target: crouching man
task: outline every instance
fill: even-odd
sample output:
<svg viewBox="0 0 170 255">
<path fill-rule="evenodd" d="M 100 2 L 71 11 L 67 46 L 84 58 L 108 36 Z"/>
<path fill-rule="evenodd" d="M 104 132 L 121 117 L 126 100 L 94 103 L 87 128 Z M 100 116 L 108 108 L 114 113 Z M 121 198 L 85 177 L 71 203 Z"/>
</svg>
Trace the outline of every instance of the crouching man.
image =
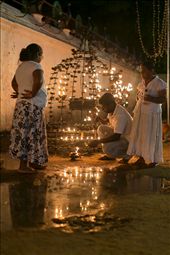
<svg viewBox="0 0 170 255">
<path fill-rule="evenodd" d="M 129 137 L 131 129 L 132 121 L 132 117 L 124 107 L 118 104 L 116 104 L 115 100 L 112 94 L 110 93 L 106 93 L 99 99 L 99 103 L 102 107 L 102 110 L 108 114 L 106 120 L 104 120 L 99 117 L 100 121 L 103 124 L 98 127 L 97 131 L 98 135 L 100 138 L 100 140 L 94 140 L 89 143 L 90 148 L 91 147 L 95 147 L 99 144 L 102 143 L 102 147 L 103 151 L 106 155 L 100 158 L 101 160 L 105 160 L 114 159 L 117 157 L 122 157 L 124 161 L 128 160 L 126 153 L 128 147 L 129 141 Z"/>
</svg>

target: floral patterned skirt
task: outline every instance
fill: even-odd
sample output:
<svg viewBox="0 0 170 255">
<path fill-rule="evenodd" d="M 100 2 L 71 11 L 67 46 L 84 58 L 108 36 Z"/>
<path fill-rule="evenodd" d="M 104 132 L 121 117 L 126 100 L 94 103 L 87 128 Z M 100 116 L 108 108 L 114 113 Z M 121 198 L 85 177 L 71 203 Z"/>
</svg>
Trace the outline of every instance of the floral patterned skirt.
<svg viewBox="0 0 170 255">
<path fill-rule="evenodd" d="M 47 138 L 45 120 L 43 109 L 29 103 L 29 102 L 23 100 L 16 103 L 16 106 L 14 111 L 12 127 L 11 131 L 11 135 L 9 151 L 10 156 L 13 158 L 27 161 L 27 162 L 36 164 L 41 165 L 47 162 L 48 160 Z"/>
</svg>

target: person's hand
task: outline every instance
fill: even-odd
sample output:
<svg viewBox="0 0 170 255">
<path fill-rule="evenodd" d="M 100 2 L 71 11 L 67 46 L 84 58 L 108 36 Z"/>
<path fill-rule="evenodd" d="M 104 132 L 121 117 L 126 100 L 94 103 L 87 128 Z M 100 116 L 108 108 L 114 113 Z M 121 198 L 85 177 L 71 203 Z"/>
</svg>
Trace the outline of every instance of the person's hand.
<svg viewBox="0 0 170 255">
<path fill-rule="evenodd" d="M 28 90 L 24 90 L 24 93 L 20 94 L 23 96 L 20 98 L 24 99 L 28 99 L 32 98 L 32 91 Z"/>
<path fill-rule="evenodd" d="M 16 99 L 18 97 L 18 93 L 17 92 L 13 92 L 11 95 L 11 98 Z"/>
<path fill-rule="evenodd" d="M 100 142 L 100 140 L 94 140 L 88 143 L 89 148 L 90 147 L 97 147 Z"/>
</svg>

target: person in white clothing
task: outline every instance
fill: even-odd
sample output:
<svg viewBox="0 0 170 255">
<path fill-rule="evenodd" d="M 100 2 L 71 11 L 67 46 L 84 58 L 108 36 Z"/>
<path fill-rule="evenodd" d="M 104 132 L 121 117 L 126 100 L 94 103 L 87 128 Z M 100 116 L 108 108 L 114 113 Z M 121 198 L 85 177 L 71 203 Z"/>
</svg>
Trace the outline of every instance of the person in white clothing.
<svg viewBox="0 0 170 255">
<path fill-rule="evenodd" d="M 29 45 L 25 48 L 21 50 L 20 55 L 20 61 L 22 62 L 18 67 L 13 78 L 12 83 L 12 87 L 14 91 L 12 98 L 17 98 L 16 104 L 13 117 L 10 142 L 9 153 L 12 158 L 20 159 L 20 164 L 19 171 L 24 172 L 32 172 L 36 169 L 44 169 L 46 162 L 47 164 L 48 159 L 47 140 L 44 110 L 43 110 L 46 105 L 47 101 L 47 92 L 45 87 L 45 83 L 43 74 L 43 70 L 40 64 L 42 57 L 43 52 L 41 47 L 34 43 Z"/>
<path fill-rule="evenodd" d="M 118 104 L 116 104 L 115 100 L 112 94 L 110 93 L 105 93 L 99 100 L 99 104 L 103 105 L 102 106 L 102 110 L 108 114 L 106 120 L 99 118 L 100 120 L 103 124 L 98 127 L 97 131 L 98 135 L 100 138 L 100 140 L 94 140 L 88 144 L 90 145 L 88 146 L 95 147 L 102 142 L 103 146 L 103 151 L 106 155 L 99 159 L 107 160 L 108 159 L 114 159 L 117 157 L 124 157 L 125 159 L 127 149 L 128 147 L 129 140 L 129 136 L 131 129 L 132 121 L 132 117 L 124 107 Z"/>
<path fill-rule="evenodd" d="M 162 135 L 162 115 L 161 104 L 166 101 L 166 83 L 157 76 L 155 75 L 154 70 L 152 63 L 144 62 L 141 66 L 141 70 L 142 82 L 138 85 L 137 90 L 137 102 L 134 111 L 134 116 L 129 145 L 127 153 L 130 155 L 138 156 L 136 163 L 145 164 L 150 167 L 154 166 L 163 161 Z"/>
</svg>

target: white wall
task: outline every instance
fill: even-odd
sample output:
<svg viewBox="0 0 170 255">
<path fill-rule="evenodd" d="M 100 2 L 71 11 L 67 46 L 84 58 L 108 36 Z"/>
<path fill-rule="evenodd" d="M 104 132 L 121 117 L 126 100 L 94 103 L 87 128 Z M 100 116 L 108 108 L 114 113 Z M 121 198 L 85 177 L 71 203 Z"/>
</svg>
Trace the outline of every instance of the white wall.
<svg viewBox="0 0 170 255">
<path fill-rule="evenodd" d="M 31 43 L 36 43 L 42 46 L 44 54 L 44 57 L 42 61 L 42 65 L 44 69 L 45 73 L 45 79 L 47 84 L 48 84 L 51 72 L 51 67 L 55 66 L 55 65 L 60 63 L 62 59 L 67 58 L 71 56 L 71 49 L 74 47 L 67 43 L 62 41 L 58 39 L 53 38 L 45 34 L 17 23 L 9 20 L 5 18 L 0 18 L 1 32 L 1 53 L 0 57 L 1 67 L 1 75 L 0 79 L 1 85 L 1 120 L 0 131 L 9 130 L 11 129 L 12 116 L 15 103 L 15 100 L 10 98 L 11 93 L 12 95 L 11 81 L 17 67 L 18 63 L 19 54 L 21 49 Z M 117 65 L 113 65 L 119 69 L 123 69 L 123 81 L 126 83 L 131 82 L 135 87 L 138 80 L 138 74 L 135 72 Z M 134 93 L 132 93 L 130 102 L 129 109 L 133 108 L 134 102 Z"/>
<path fill-rule="evenodd" d="M 21 49 L 31 43 L 36 43 L 42 46 L 44 54 L 44 57 L 42 61 L 42 65 L 44 69 L 45 73 L 45 79 L 48 83 L 51 71 L 51 67 L 56 65 L 58 63 L 63 59 L 71 55 L 71 49 L 74 48 L 70 45 L 55 39 L 48 37 L 48 36 L 13 22 L 9 21 L 5 19 L 1 18 L 0 20 L 1 24 L 1 54 L 0 58 L 1 66 L 1 130 L 9 130 L 11 126 L 12 115 L 15 102 L 15 100 L 11 99 L 10 96 L 12 92 L 11 83 L 14 74 L 18 64 L 19 54 Z"/>
</svg>

